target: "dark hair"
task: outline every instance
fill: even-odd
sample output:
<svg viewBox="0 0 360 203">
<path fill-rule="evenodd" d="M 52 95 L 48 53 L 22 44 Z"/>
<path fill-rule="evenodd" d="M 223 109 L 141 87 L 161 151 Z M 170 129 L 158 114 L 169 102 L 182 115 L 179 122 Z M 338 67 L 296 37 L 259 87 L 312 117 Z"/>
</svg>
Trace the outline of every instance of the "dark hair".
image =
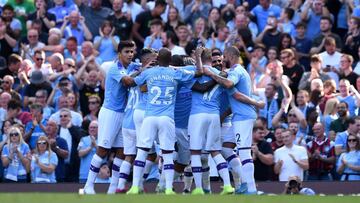
<svg viewBox="0 0 360 203">
<path fill-rule="evenodd" d="M 31 109 L 36 110 L 42 113 L 40 114 L 43 114 L 43 109 L 42 105 L 35 103 L 36 104 L 32 104 L 28 107 Z"/>
<path fill-rule="evenodd" d="M 13 109 L 13 110 L 17 109 L 21 109 L 22 107 L 21 103 L 20 101 L 15 99 L 11 99 L 8 103 L 8 109 Z"/>
<path fill-rule="evenodd" d="M 265 126 L 263 127 L 267 127 L 267 119 L 264 117 L 260 116 L 256 119 L 258 120 Z"/>
<path fill-rule="evenodd" d="M 239 28 L 237 31 L 238 35 L 242 37 L 244 44 L 245 42 L 246 47 L 252 46 L 254 44 L 252 38 L 252 34 L 249 28 Z"/>
<path fill-rule="evenodd" d="M 128 47 L 132 48 L 135 47 L 135 43 L 133 41 L 127 40 L 123 40 L 125 41 L 120 41 L 120 43 L 118 45 L 118 52 L 121 52 L 124 48 L 128 48 Z"/>
<path fill-rule="evenodd" d="M 103 30 L 105 26 L 110 26 L 112 29 L 113 25 L 112 22 L 108 20 L 104 20 L 101 25 L 101 30 Z"/>
<path fill-rule="evenodd" d="M 307 28 L 307 24 L 301 21 L 300 22 L 296 24 L 296 28 L 298 28 L 302 27 L 306 29 Z"/>
<path fill-rule="evenodd" d="M 167 39 L 171 39 L 171 41 L 173 44 L 177 44 L 178 40 L 177 36 L 176 35 L 173 31 L 168 30 L 167 32 L 166 30 L 166 35 Z"/>
<path fill-rule="evenodd" d="M 165 0 L 156 0 L 155 3 L 155 7 L 158 6 L 164 6 L 164 8 L 167 4 Z"/>
<path fill-rule="evenodd" d="M 22 61 L 22 60 L 21 56 L 20 56 L 16 54 L 11 54 L 8 58 L 8 63 L 9 65 L 18 63 Z"/>
<path fill-rule="evenodd" d="M 163 26 L 163 23 L 161 19 L 156 18 L 150 21 L 150 26 L 155 25 L 159 25 Z"/>
<path fill-rule="evenodd" d="M 159 65 L 164 66 L 169 66 L 170 63 L 171 65 L 172 56 L 171 51 L 167 48 L 161 48 L 159 52 L 158 59 L 158 61 Z"/>
<path fill-rule="evenodd" d="M 328 20 L 328 21 L 332 26 L 333 24 L 333 23 L 332 19 L 328 16 L 322 16 L 320 20 L 320 21 L 323 20 Z"/>
<path fill-rule="evenodd" d="M 14 122 L 13 120 L 6 120 L 2 122 L 1 133 L 4 134 L 5 132 L 4 131 L 4 127 L 6 122 L 10 122 L 11 126 L 12 124 L 13 126 Z"/>
<path fill-rule="evenodd" d="M 214 48 L 210 51 L 212 51 L 212 56 L 221 56 L 222 54 L 221 50 L 218 48 Z"/>
<path fill-rule="evenodd" d="M 344 101 L 340 101 L 339 104 L 345 104 L 347 109 L 349 108 L 349 107 L 348 103 Z"/>
<path fill-rule="evenodd" d="M 140 57 L 142 58 L 147 55 L 150 54 L 156 54 L 157 52 L 157 51 L 151 48 L 145 48 L 147 47 L 143 48 L 140 52 Z"/>
<path fill-rule="evenodd" d="M 181 55 L 174 55 L 173 54 L 172 59 L 171 65 L 176 66 L 185 66 L 184 61 L 184 57 Z"/>
<path fill-rule="evenodd" d="M 78 42 L 76 38 L 77 37 L 72 36 L 70 37 L 69 38 L 68 36 L 67 41 L 72 41 L 76 43 L 77 45 Z"/>
<path fill-rule="evenodd" d="M 11 10 L 13 13 L 14 11 L 13 5 L 12 7 L 10 4 L 5 4 L 7 5 L 4 5 L 2 9 L 3 11 L 6 10 Z"/>
<path fill-rule="evenodd" d="M 355 117 L 351 117 L 347 120 L 348 124 L 352 124 L 352 125 L 356 123 L 356 120 L 360 120 L 360 116 L 353 116 Z"/>
<path fill-rule="evenodd" d="M 253 131 L 254 132 L 256 132 L 258 130 L 264 130 L 264 127 L 256 126 L 254 124 Z"/>
<path fill-rule="evenodd" d="M 294 9 L 290 8 L 291 7 L 286 7 L 284 10 L 284 11 L 288 16 L 289 20 L 292 20 L 294 16 L 294 12 L 295 13 Z"/>
</svg>

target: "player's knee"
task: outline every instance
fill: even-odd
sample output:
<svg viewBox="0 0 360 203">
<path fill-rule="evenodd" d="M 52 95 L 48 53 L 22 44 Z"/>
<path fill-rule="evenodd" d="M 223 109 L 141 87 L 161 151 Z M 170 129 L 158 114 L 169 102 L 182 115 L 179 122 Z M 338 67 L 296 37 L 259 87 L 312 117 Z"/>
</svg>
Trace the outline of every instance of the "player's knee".
<svg viewBox="0 0 360 203">
<path fill-rule="evenodd" d="M 96 153 L 99 157 L 103 159 L 104 158 L 109 154 L 107 153 L 111 150 L 109 149 L 107 149 L 100 146 L 98 146 Z"/>
<path fill-rule="evenodd" d="M 193 155 L 200 155 L 201 154 L 201 150 L 190 150 L 190 154 Z"/>
<path fill-rule="evenodd" d="M 126 161 L 130 163 L 134 163 L 132 162 L 134 161 L 136 156 L 134 155 L 126 155 L 125 160 Z"/>
<path fill-rule="evenodd" d="M 222 145 L 223 148 L 229 148 L 234 149 L 236 146 L 236 144 L 231 142 L 224 142 Z"/>
<path fill-rule="evenodd" d="M 156 158 L 157 158 L 157 154 L 155 153 L 151 153 L 153 154 L 149 154 L 147 158 L 147 160 L 154 162 L 155 162 Z"/>
</svg>

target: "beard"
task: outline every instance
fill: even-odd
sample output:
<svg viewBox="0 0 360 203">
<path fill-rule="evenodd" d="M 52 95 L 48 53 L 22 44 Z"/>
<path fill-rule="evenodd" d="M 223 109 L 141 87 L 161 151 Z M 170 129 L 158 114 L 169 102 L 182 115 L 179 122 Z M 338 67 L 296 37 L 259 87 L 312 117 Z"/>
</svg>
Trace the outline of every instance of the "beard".
<svg viewBox="0 0 360 203">
<path fill-rule="evenodd" d="M 226 60 L 223 60 L 224 67 L 227 69 L 231 68 L 230 67 L 230 61 Z"/>
</svg>

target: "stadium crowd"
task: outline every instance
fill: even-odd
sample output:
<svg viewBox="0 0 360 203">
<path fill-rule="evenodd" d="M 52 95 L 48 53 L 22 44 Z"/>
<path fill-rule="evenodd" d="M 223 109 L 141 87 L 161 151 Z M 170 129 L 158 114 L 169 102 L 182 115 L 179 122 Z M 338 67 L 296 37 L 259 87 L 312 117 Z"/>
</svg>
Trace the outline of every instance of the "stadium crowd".
<svg viewBox="0 0 360 203">
<path fill-rule="evenodd" d="M 172 59 L 169 64 L 173 66 L 198 65 L 199 58 L 204 59 L 205 48 L 210 51 L 211 57 L 209 65 L 225 73 L 229 67 L 224 58 L 224 51 L 234 55 L 250 76 L 252 95 L 240 101 L 256 107 L 257 117 L 252 129 L 251 155 L 254 169 L 249 168 L 246 160 L 233 161 L 233 151 L 236 147 L 225 142 L 220 150 L 223 157 L 227 162 L 233 179 L 245 181 L 249 190 L 254 183 L 246 175 L 253 170 L 255 181 L 288 181 L 289 177 L 296 175 L 302 180 L 360 180 L 360 14 L 360 0 L 165 0 L 148 1 L 143 0 L 1 0 L 0 5 L 1 9 L 0 28 L 0 81 L 1 85 L 0 104 L 0 182 L 27 182 L 38 183 L 75 182 L 86 183 L 98 144 L 98 116 L 107 91 L 112 92 L 106 80 L 112 72 L 114 61 L 120 61 L 122 67 L 145 67 L 149 61 L 146 57 L 155 56 L 164 47 L 171 51 Z M 201 160 L 199 167 L 185 167 L 190 163 L 185 163 L 175 166 L 176 179 L 186 181 L 184 191 L 190 191 L 191 181 L 198 169 L 208 176 L 209 166 L 217 168 L 223 181 L 228 181 L 218 164 L 218 155 L 210 151 L 216 165 Z M 124 159 L 124 154 L 118 157 L 118 151 L 103 152 L 107 158 L 98 167 L 95 183 L 110 183 L 114 172 L 121 170 L 116 157 Z M 175 106 L 175 128 L 186 129 L 191 136 L 194 122 L 187 123 L 189 115 L 179 125 L 177 116 L 190 111 L 191 105 L 191 93 L 183 101 L 187 108 L 180 110 Z M 159 179 L 163 159 L 157 155 L 148 157 L 147 161 L 156 164 L 145 169 L 148 180 Z M 231 111 L 222 108 L 220 103 L 222 130 L 231 129 L 231 122 L 226 122 Z M 212 79 L 203 93 L 216 87 L 216 83 L 226 86 L 210 73 L 206 73 Z M 191 148 L 192 164 L 196 162 L 197 149 Z M 202 186 L 205 191 L 211 189 L 205 176 Z M 128 179 L 120 173 L 115 179 Z M 241 142 L 241 135 L 236 133 L 236 141 Z M 240 166 L 242 173 L 233 172 Z M 125 93 L 123 101 L 130 100 Z M 155 151 L 159 153 L 159 146 L 155 146 Z M 178 152 L 185 149 L 175 147 Z M 235 51 L 228 47 L 236 47 Z M 189 145 L 187 149 L 190 158 Z"/>
</svg>

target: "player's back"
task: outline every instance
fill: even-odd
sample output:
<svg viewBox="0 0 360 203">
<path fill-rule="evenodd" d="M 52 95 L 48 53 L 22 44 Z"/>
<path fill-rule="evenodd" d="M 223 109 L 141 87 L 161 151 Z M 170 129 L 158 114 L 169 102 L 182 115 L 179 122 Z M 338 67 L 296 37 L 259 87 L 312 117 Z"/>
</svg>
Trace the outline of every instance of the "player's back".
<svg viewBox="0 0 360 203">
<path fill-rule="evenodd" d="M 174 117 L 174 110 L 175 102 L 177 87 L 179 81 L 186 81 L 192 79 L 195 73 L 185 73 L 185 71 L 179 70 L 174 70 L 173 68 L 157 66 L 146 70 L 134 80 L 139 85 L 143 84 L 146 80 L 148 90 L 148 94 L 146 107 L 145 116 L 168 116 L 173 119 Z"/>
<path fill-rule="evenodd" d="M 193 94 L 192 99 L 191 114 L 203 113 L 214 114 L 219 114 L 220 104 L 220 96 L 223 91 L 223 87 L 217 84 L 213 88 L 208 91 L 204 93 L 202 93 L 194 91 Z M 202 76 L 196 79 L 200 84 L 202 84 L 208 82 L 213 79 L 207 76 Z M 213 72 L 219 75 L 220 71 L 216 69 L 211 67 L 206 67 L 208 68 Z"/>
<path fill-rule="evenodd" d="M 235 77 L 236 84 L 235 84 L 233 89 L 228 91 L 230 92 L 229 96 L 229 100 L 233 114 L 234 114 L 234 119 L 239 120 L 256 119 L 257 115 L 256 114 L 255 107 L 251 105 L 241 102 L 237 101 L 236 99 L 231 96 L 235 90 L 249 97 L 251 97 L 252 93 L 252 87 L 251 89 L 252 82 L 250 77 L 246 70 L 240 65 L 238 65 L 234 68 L 230 69 L 228 76 L 233 82 Z"/>
</svg>

